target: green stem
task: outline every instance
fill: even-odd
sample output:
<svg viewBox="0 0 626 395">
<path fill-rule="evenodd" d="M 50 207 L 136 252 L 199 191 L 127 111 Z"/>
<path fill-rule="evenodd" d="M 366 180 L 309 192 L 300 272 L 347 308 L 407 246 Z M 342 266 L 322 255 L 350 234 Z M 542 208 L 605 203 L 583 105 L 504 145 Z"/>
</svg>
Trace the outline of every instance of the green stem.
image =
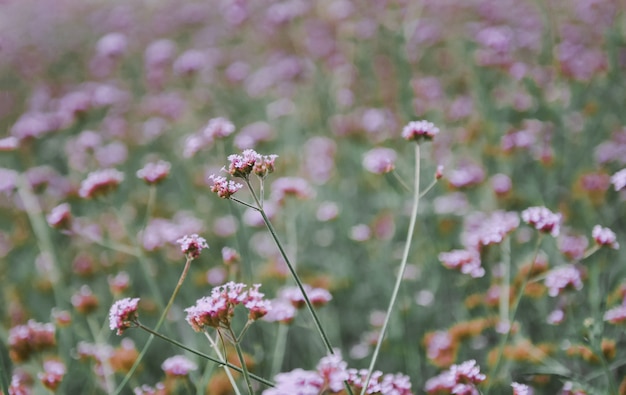
<svg viewBox="0 0 626 395">
<path fill-rule="evenodd" d="M 415 171 L 414 182 L 415 186 L 414 191 L 413 204 L 405 246 L 402 259 L 393 291 L 387 310 L 385 320 L 379 334 L 374 352 L 368 368 L 368 373 L 361 391 L 361 395 L 365 395 L 368 386 L 371 378 L 390 319 L 393 309 L 397 299 L 405 270 L 407 265 L 410 248 L 415 226 L 420 197 L 420 148 L 419 144 L 415 144 Z"/>
<path fill-rule="evenodd" d="M 115 384 L 113 380 L 113 371 L 108 359 L 102 358 L 102 364 L 105 388 L 106 392 L 109 393 L 115 388 Z M 96 344 L 100 345 L 104 344 L 102 339 L 101 332 L 97 327 L 92 317 L 88 316 L 87 318 L 87 322 L 89 329 Z"/>
<path fill-rule="evenodd" d="M 500 293 L 499 304 L 500 322 L 510 324 L 509 317 L 510 291 L 510 273 L 511 269 L 510 248 L 510 239 L 506 236 L 500 245 L 502 264 L 504 269 L 502 277 L 502 287 Z"/>
<path fill-rule="evenodd" d="M 272 360 L 271 369 L 270 371 L 272 376 L 273 376 L 280 372 L 284 356 L 289 328 L 289 326 L 284 324 L 279 324 L 277 330 L 276 337 L 276 343 L 274 349 Z"/>
<path fill-rule="evenodd" d="M 163 323 L 172 305 L 174 300 L 178 293 L 186 277 L 193 259 L 188 257 L 187 257 L 184 269 L 174 290 L 168 302 L 155 327 L 155 331 L 158 331 Z M 155 334 L 151 334 L 135 362 L 120 384 L 118 386 L 115 391 L 115 395 L 119 394 L 136 370 L 141 361 L 145 355 L 154 338 Z"/>
<path fill-rule="evenodd" d="M 250 379 L 249 374 L 245 360 L 240 344 L 231 328 L 229 326 L 228 330 L 231 336 L 234 340 L 233 342 L 241 365 L 242 371 L 243 376 L 247 386 L 249 395 L 253 395 L 254 393 L 251 383 Z"/>
<path fill-rule="evenodd" d="M 220 363 L 223 367 L 226 374 L 236 395 L 241 395 L 241 394 L 238 388 L 235 380 L 227 366 L 231 366 L 227 361 L 226 356 L 222 354 L 219 348 L 217 341 L 212 338 L 207 332 L 204 332 L 205 336 L 209 341 L 214 351 L 218 357 L 222 361 Z M 242 372 L 241 368 L 236 371 Z M 219 335 L 219 330 L 218 333 Z"/>
<path fill-rule="evenodd" d="M 145 326 L 137 321 L 137 327 L 149 333 L 154 336 L 162 339 L 193 354 L 206 359 L 219 365 L 220 366 L 224 366 L 236 371 L 242 374 L 242 369 L 237 366 L 230 363 L 224 360 L 219 360 L 211 356 L 201 352 L 188 347 L 181 343 L 177 341 L 159 333 L 150 328 Z M 250 377 L 256 381 L 265 385 L 269 387 L 274 387 L 273 383 L 263 378 L 250 373 Z M 211 342 L 213 345 L 213 341 L 211 338 Z"/>
<path fill-rule="evenodd" d="M 530 279 L 539 250 L 543 236 L 540 232 L 529 269 L 516 295 L 515 303 L 513 307 L 512 311 L 508 320 L 509 328 L 502 337 L 498 347 L 498 351 L 496 361 L 496 363 L 487 376 L 489 379 L 487 387 L 485 390 L 485 395 L 488 395 L 490 391 L 492 383 L 495 381 L 495 377 L 499 371 L 505 346 L 511 333 L 510 328 L 513 324 L 515 317 L 526 287 Z"/>
</svg>

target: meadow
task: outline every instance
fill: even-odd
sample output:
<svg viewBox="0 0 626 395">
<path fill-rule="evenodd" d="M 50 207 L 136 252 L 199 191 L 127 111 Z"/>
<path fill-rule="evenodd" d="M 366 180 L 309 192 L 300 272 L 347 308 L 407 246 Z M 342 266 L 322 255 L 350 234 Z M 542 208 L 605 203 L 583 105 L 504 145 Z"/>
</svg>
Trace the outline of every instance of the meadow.
<svg viewBox="0 0 626 395">
<path fill-rule="evenodd" d="M 410 395 L 626 394 L 626 8 L 620 0 L 320 0 L 90 1 L 70 0 L 0 0 L 0 394 Z"/>
</svg>

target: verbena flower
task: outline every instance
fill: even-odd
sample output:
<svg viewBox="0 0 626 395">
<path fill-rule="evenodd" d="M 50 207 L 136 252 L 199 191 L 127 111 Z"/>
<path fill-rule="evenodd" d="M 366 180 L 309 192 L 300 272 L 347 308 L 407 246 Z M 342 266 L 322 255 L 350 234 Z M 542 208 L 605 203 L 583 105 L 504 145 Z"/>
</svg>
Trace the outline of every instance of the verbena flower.
<svg viewBox="0 0 626 395">
<path fill-rule="evenodd" d="M 168 358 L 162 363 L 161 367 L 167 376 L 177 376 L 179 377 L 186 376 L 192 371 L 197 370 L 197 365 L 186 357 L 182 355 L 177 355 L 172 357 Z"/>
<path fill-rule="evenodd" d="M 221 117 L 210 119 L 208 123 L 202 132 L 205 137 L 212 139 L 224 138 L 230 135 L 235 131 L 235 127 L 232 122 L 225 118 Z"/>
<path fill-rule="evenodd" d="M 240 255 L 235 249 L 228 247 L 223 247 L 221 251 L 223 261 L 225 265 L 232 265 L 238 263 L 240 260 Z"/>
<path fill-rule="evenodd" d="M 229 155 L 227 158 L 230 163 L 227 169 L 228 173 L 235 177 L 247 178 L 253 170 L 257 160 L 261 160 L 262 157 L 255 151 L 251 149 L 245 149 L 241 155 L 235 154 Z"/>
<path fill-rule="evenodd" d="M 210 295 L 197 300 L 195 305 L 184 310 L 187 314 L 186 320 L 196 332 L 202 331 L 209 327 L 217 328 L 220 327 L 229 327 L 231 319 L 234 315 L 235 306 L 242 304 L 249 310 L 249 320 L 255 320 L 261 318 L 271 309 L 271 305 L 269 301 L 263 298 L 264 294 L 258 291 L 259 284 L 254 285 L 251 289 L 246 290 L 246 285 L 242 283 L 236 283 L 231 281 L 221 286 L 213 288 Z"/>
<path fill-rule="evenodd" d="M 195 259 L 199 257 L 202 250 L 209 248 L 208 244 L 204 238 L 199 236 L 196 234 L 192 234 L 190 235 L 186 235 L 176 241 L 180 246 L 181 251 L 188 257 L 192 259 Z"/>
<path fill-rule="evenodd" d="M 427 381 L 424 388 L 428 394 L 437 394 L 443 391 L 452 394 L 475 395 L 479 394 L 476 385 L 484 381 L 487 377 L 480 372 L 479 366 L 477 366 L 475 360 L 470 360 L 458 365 L 452 365 L 449 370 L 445 371 L 439 375 L 432 378 Z"/>
<path fill-rule="evenodd" d="M 333 298 L 329 291 L 323 288 L 316 288 L 304 283 L 303 287 L 310 301 L 313 305 L 318 307 L 326 304 Z M 305 304 L 305 300 L 300 288 L 296 286 L 283 288 L 279 293 L 279 298 L 289 301 L 295 308 L 302 308 Z"/>
<path fill-rule="evenodd" d="M 156 184 L 160 182 L 166 178 L 169 174 L 171 167 L 171 163 L 161 160 L 155 163 L 149 163 L 145 165 L 142 169 L 138 170 L 136 174 L 138 178 L 143 179 L 146 183 L 151 184 Z"/>
<path fill-rule="evenodd" d="M 381 174 L 388 173 L 394 170 L 397 154 L 395 150 L 388 148 L 374 148 L 364 154 L 362 164 L 365 169 L 370 172 L 376 174 Z"/>
<path fill-rule="evenodd" d="M 626 186 L 626 168 L 625 168 L 621 170 L 612 175 L 610 180 L 614 187 L 615 191 L 619 191 L 625 188 Z"/>
<path fill-rule="evenodd" d="M 619 249 L 619 243 L 617 242 L 615 233 L 611 229 L 603 227 L 599 225 L 595 225 L 592 231 L 592 236 L 596 243 L 600 246 L 608 246 L 614 249 Z"/>
<path fill-rule="evenodd" d="M 71 214 L 70 207 L 68 203 L 62 203 L 52 209 L 46 217 L 47 222 L 51 227 L 59 229 L 68 229 L 70 226 L 71 218 Z"/>
<path fill-rule="evenodd" d="M 121 335 L 125 330 L 133 326 L 134 322 L 137 318 L 137 311 L 139 298 L 125 298 L 117 301 L 113 304 L 109 312 L 109 324 L 111 330 L 117 330 L 117 335 Z"/>
<path fill-rule="evenodd" d="M 410 122 L 403 128 L 402 135 L 403 138 L 410 141 L 432 140 L 439 132 L 439 128 L 437 128 L 433 123 L 423 120 L 418 121 L 414 121 Z"/>
<path fill-rule="evenodd" d="M 589 243 L 585 236 L 561 235 L 558 240 L 558 245 L 559 251 L 569 259 L 578 260 L 583 257 L 587 247 Z"/>
<path fill-rule="evenodd" d="M 221 176 L 217 176 L 212 174 L 208 177 L 213 183 L 211 187 L 210 186 L 211 191 L 215 193 L 221 198 L 227 199 L 242 188 L 243 188 L 243 184 L 237 183 L 231 180 L 227 180 L 226 178 Z"/>
<path fill-rule="evenodd" d="M 124 174 L 118 170 L 112 169 L 104 169 L 89 173 L 86 179 L 82 181 L 78 193 L 81 198 L 93 198 L 97 196 L 103 195 L 117 188 L 120 183 L 124 180 Z"/>
<path fill-rule="evenodd" d="M 532 390 L 529 386 L 515 382 L 514 381 L 511 385 L 513 389 L 513 395 L 530 395 L 532 394 Z"/>
<path fill-rule="evenodd" d="M 562 217 L 560 213 L 553 213 L 545 207 L 531 207 L 521 212 L 522 220 L 542 232 L 548 233 L 555 237 L 558 236 L 560 229 L 560 223 Z"/>
<path fill-rule="evenodd" d="M 164 384 L 159 382 L 153 387 L 146 385 L 145 384 L 139 387 L 136 387 L 133 391 L 135 395 L 165 395 L 166 393 L 166 389 Z"/>
<path fill-rule="evenodd" d="M 14 362 L 22 362 L 28 360 L 33 353 L 49 349 L 56 345 L 55 332 L 55 326 L 51 323 L 40 323 L 30 319 L 26 324 L 12 327 L 9 331 L 8 341 L 9 349 L 9 355 Z"/>
<path fill-rule="evenodd" d="M 548 289 L 548 294 L 553 297 L 557 296 L 564 290 L 568 288 L 573 288 L 577 290 L 582 289 L 583 285 L 580 271 L 574 265 L 565 265 L 551 270 L 546 276 L 545 281 L 545 285 Z"/>
<path fill-rule="evenodd" d="M 99 304 L 99 300 L 88 285 L 83 285 L 78 292 L 74 293 L 71 298 L 71 304 L 75 307 L 77 311 L 83 314 L 88 314 L 94 311 L 98 308 Z"/>
<path fill-rule="evenodd" d="M 285 324 L 290 324 L 294 320 L 297 310 L 292 303 L 288 301 L 283 299 L 278 298 L 271 300 L 271 304 L 272 308 L 270 310 L 262 319 L 268 322 L 277 322 Z"/>
<path fill-rule="evenodd" d="M 442 264 L 448 268 L 458 270 L 464 274 L 468 274 L 475 278 L 483 277 L 486 271 L 482 267 L 479 252 L 472 250 L 452 250 L 454 251 L 440 253 L 438 257 Z"/>
<path fill-rule="evenodd" d="M 282 204 L 288 196 L 292 196 L 304 200 L 312 198 L 315 194 L 308 181 L 303 178 L 297 177 L 281 177 L 274 181 L 271 186 L 271 196 L 272 200 L 280 204 Z"/>
<path fill-rule="evenodd" d="M 609 322 L 613 324 L 618 324 L 626 322 L 626 305 L 622 304 L 622 305 L 612 308 L 606 311 L 604 315 L 604 320 Z"/>
<path fill-rule="evenodd" d="M 488 214 L 479 212 L 467 216 L 464 225 L 464 230 L 461 237 L 464 246 L 470 249 L 479 249 L 484 246 L 501 243 L 507 235 L 514 231 L 519 225 L 519 217 L 517 213 L 499 210 Z"/>
<path fill-rule="evenodd" d="M 60 361 L 56 360 L 48 360 L 43 363 L 43 372 L 38 373 L 38 377 L 42 384 L 47 388 L 53 391 L 57 389 L 66 373 L 66 368 L 64 363 Z"/>
</svg>

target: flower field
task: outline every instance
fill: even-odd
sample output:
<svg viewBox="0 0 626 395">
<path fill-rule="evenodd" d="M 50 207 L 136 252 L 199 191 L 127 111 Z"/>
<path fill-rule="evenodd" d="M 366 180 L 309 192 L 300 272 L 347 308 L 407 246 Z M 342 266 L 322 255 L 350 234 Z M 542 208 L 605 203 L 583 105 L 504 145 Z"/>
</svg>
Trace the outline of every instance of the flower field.
<svg viewBox="0 0 626 395">
<path fill-rule="evenodd" d="M 0 0 L 0 394 L 410 395 L 626 394 L 626 5 L 618 0 L 318 0 L 154 0 L 150 1 Z"/>
</svg>

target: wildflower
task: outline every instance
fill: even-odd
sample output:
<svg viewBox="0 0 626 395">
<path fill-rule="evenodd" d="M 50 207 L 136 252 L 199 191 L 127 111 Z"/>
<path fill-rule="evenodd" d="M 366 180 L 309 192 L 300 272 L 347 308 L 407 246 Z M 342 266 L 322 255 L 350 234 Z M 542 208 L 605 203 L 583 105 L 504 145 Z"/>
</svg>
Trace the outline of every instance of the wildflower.
<svg viewBox="0 0 626 395">
<path fill-rule="evenodd" d="M 139 387 L 136 387 L 133 391 L 135 395 L 162 395 L 167 394 L 166 389 L 164 384 L 159 382 L 153 387 L 146 385 L 145 384 Z"/>
<path fill-rule="evenodd" d="M 161 367 L 167 376 L 177 376 L 179 377 L 188 375 L 190 371 L 197 370 L 197 365 L 184 356 L 182 355 L 177 355 L 167 359 L 162 363 Z"/>
<path fill-rule="evenodd" d="M 161 160 L 156 163 L 149 163 L 145 165 L 142 169 L 138 170 L 136 174 L 138 178 L 142 179 L 148 184 L 156 184 L 160 182 L 168 176 L 172 165 L 168 162 Z"/>
<path fill-rule="evenodd" d="M 339 206 L 335 203 L 330 201 L 326 201 L 321 203 L 316 212 L 316 218 L 322 222 L 326 222 L 334 219 L 338 217 L 339 213 Z"/>
<path fill-rule="evenodd" d="M 582 258 L 588 245 L 588 241 L 586 237 L 582 236 L 562 235 L 558 240 L 558 245 L 559 251 L 569 259 L 578 260 Z"/>
<path fill-rule="evenodd" d="M 406 125 L 403 129 L 402 133 L 402 137 L 410 141 L 431 140 L 433 139 L 435 135 L 439 133 L 439 129 L 433 123 L 423 120 L 418 121 L 413 121 Z"/>
<path fill-rule="evenodd" d="M 561 293 L 561 291 L 569 287 L 578 290 L 582 289 L 583 285 L 580 271 L 574 265 L 565 265 L 551 270 L 546 276 L 545 285 L 548 289 L 549 296 L 555 297 Z"/>
<path fill-rule="evenodd" d="M 464 274 L 469 274 L 475 278 L 483 277 L 486 271 L 482 267 L 480 257 L 477 251 L 467 250 L 452 250 L 454 251 L 440 253 L 438 257 L 444 266 L 451 269 L 458 269 Z"/>
<path fill-rule="evenodd" d="M 48 360 L 43 363 L 43 367 L 44 371 L 39 373 L 38 377 L 44 386 L 50 390 L 55 391 L 59 385 L 63 378 L 66 372 L 66 367 L 62 362 L 55 360 Z"/>
<path fill-rule="evenodd" d="M 272 193 L 271 194 L 272 200 L 280 204 L 283 203 L 287 196 L 293 196 L 299 199 L 308 199 L 314 197 L 314 191 L 305 179 L 298 177 L 281 177 L 274 181 L 271 186 Z"/>
<path fill-rule="evenodd" d="M 483 169 L 480 165 L 471 163 L 466 163 L 460 167 L 449 172 L 447 179 L 451 186 L 458 188 L 465 188 L 473 186 L 479 184 L 483 181 L 485 177 L 485 173 Z"/>
<path fill-rule="evenodd" d="M 134 322 L 137 318 L 137 311 L 139 298 L 125 298 L 115 302 L 110 309 L 109 315 L 110 329 L 113 330 L 117 330 L 117 335 L 121 335 L 125 330 L 133 326 Z"/>
<path fill-rule="evenodd" d="M 458 365 L 452 365 L 449 370 L 445 371 L 439 375 L 428 380 L 425 385 L 425 391 L 429 394 L 436 394 L 442 391 L 448 391 L 453 394 L 479 395 L 476 385 L 482 382 L 487 378 L 484 374 L 481 374 L 475 360 L 470 360 Z"/>
<path fill-rule="evenodd" d="M 294 320 L 296 313 L 296 309 L 291 302 L 279 298 L 271 301 L 272 308 L 262 319 L 268 322 L 277 322 L 285 324 L 289 324 Z"/>
<path fill-rule="evenodd" d="M 558 325 L 562 323 L 565 318 L 565 314 L 563 310 L 559 309 L 556 309 L 551 312 L 548 316 L 546 320 L 548 324 L 554 325 Z"/>
<path fill-rule="evenodd" d="M 349 378 L 347 370 L 347 363 L 342 358 L 340 353 L 336 351 L 335 353 L 322 358 L 316 366 L 316 370 L 324 380 L 325 386 L 334 392 L 340 392 L 343 388 L 343 382 Z"/>
<path fill-rule="evenodd" d="M 22 362 L 28 360 L 32 353 L 52 348 L 56 345 L 55 334 L 55 326 L 51 323 L 40 323 L 30 319 L 25 325 L 19 325 L 11 328 L 9 332 L 8 342 L 9 346 L 9 355 L 14 362 Z"/>
<path fill-rule="evenodd" d="M 235 264 L 239 262 L 240 260 L 240 256 L 238 252 L 234 249 L 229 247 L 223 247 L 221 251 L 222 257 L 224 264 L 229 265 Z"/>
<path fill-rule="evenodd" d="M 599 225 L 595 225 L 592 231 L 592 236 L 596 243 L 600 246 L 608 246 L 614 249 L 619 249 L 619 244 L 616 240 L 616 235 L 611 229 L 602 227 Z"/>
<path fill-rule="evenodd" d="M 207 56 L 205 53 L 199 50 L 188 50 L 178 57 L 175 61 L 173 65 L 174 72 L 179 75 L 190 75 L 198 72 L 208 65 Z"/>
<path fill-rule="evenodd" d="M 464 231 L 461 237 L 465 246 L 470 249 L 477 249 L 484 246 L 501 243 L 507 235 L 514 231 L 519 225 L 519 218 L 518 213 L 499 210 L 488 214 L 478 212 L 467 217 L 464 226 Z"/>
<path fill-rule="evenodd" d="M 561 213 L 553 213 L 545 207 L 530 207 L 522 212 L 521 214 L 523 221 L 539 230 L 539 231 L 549 233 L 554 237 L 558 236 L 560 229 Z"/>
<path fill-rule="evenodd" d="M 606 311 L 604 315 L 604 321 L 607 321 L 613 324 L 618 324 L 626 322 L 626 304 L 621 305 L 613 308 Z"/>
<path fill-rule="evenodd" d="M 0 152 L 5 151 L 12 151 L 16 150 L 19 146 L 19 140 L 17 137 L 13 136 L 8 136 L 10 137 L 0 138 Z"/>
<path fill-rule="evenodd" d="M 122 293 L 129 287 L 130 283 L 130 277 L 128 273 L 123 270 L 114 276 L 108 275 L 108 281 L 109 287 L 113 295 L 118 295 Z"/>
<path fill-rule="evenodd" d="M 173 41 L 166 39 L 159 39 L 149 44 L 144 53 L 144 63 L 147 69 L 165 67 L 174 57 L 176 49 L 176 45 Z"/>
<path fill-rule="evenodd" d="M 362 164 L 365 169 L 370 172 L 376 174 L 381 174 L 388 173 L 394 170 L 395 166 L 395 161 L 397 157 L 396 151 L 389 148 L 375 148 L 365 153 Z"/>
<path fill-rule="evenodd" d="M 61 229 L 68 229 L 70 225 L 71 219 L 71 214 L 70 207 L 68 203 L 62 203 L 52 209 L 50 213 L 46 216 L 46 220 L 51 227 Z"/>
<path fill-rule="evenodd" d="M 31 387 L 33 383 L 32 382 L 32 378 L 25 371 L 16 369 L 12 375 L 11 380 L 8 391 L 9 395 L 30 395 L 34 392 Z"/>
<path fill-rule="evenodd" d="M 127 41 L 126 36 L 120 33 L 110 33 L 100 38 L 96 45 L 97 54 L 106 58 L 117 58 L 123 55 L 127 48 Z"/>
<path fill-rule="evenodd" d="M 619 191 L 625 188 L 626 186 L 626 168 L 624 168 L 611 176 L 611 182 L 614 186 L 615 191 Z"/>
<path fill-rule="evenodd" d="M 278 158 L 278 155 L 273 154 L 269 155 L 265 155 L 258 157 L 253 168 L 253 171 L 258 177 L 263 178 L 274 171 L 275 167 L 275 159 Z"/>
<path fill-rule="evenodd" d="M 197 300 L 195 305 L 184 310 L 187 314 L 186 320 L 196 332 L 202 331 L 207 327 L 211 327 L 216 328 L 224 326 L 228 327 L 233 316 L 235 306 L 242 304 L 249 310 L 249 320 L 255 320 L 262 317 L 270 310 L 271 306 L 269 302 L 262 297 L 265 295 L 257 290 L 261 285 L 257 284 L 245 291 L 246 285 L 242 283 L 229 282 L 221 286 L 213 288 L 210 295 Z"/>
<path fill-rule="evenodd" d="M 227 168 L 228 173 L 235 177 L 247 178 L 253 170 L 256 163 L 261 157 L 257 152 L 251 149 L 245 149 L 240 156 L 237 154 L 229 155 L 227 159 L 228 159 L 230 163 L 228 169 Z"/>
<path fill-rule="evenodd" d="M 513 389 L 513 395 L 531 395 L 532 391 L 530 387 L 526 385 L 515 382 L 514 381 L 511 385 Z"/>
<path fill-rule="evenodd" d="M 14 191 L 17 187 L 19 175 L 16 171 L 9 169 L 4 168 L 0 168 L 0 193 L 10 193 Z"/>
<path fill-rule="evenodd" d="M 213 185 L 211 187 L 211 191 L 218 194 L 217 195 L 221 198 L 227 199 L 242 188 L 244 186 L 231 180 L 227 180 L 226 178 L 221 176 L 211 175 L 209 176 L 209 179 L 213 181 Z"/>
<path fill-rule="evenodd" d="M 323 388 L 324 382 L 323 378 L 315 371 L 308 371 L 298 368 L 290 372 L 277 374 L 274 379 L 276 387 L 267 389 L 261 395 L 318 395 Z"/>
<path fill-rule="evenodd" d="M 443 178 L 443 174 L 444 166 L 442 165 L 437 165 L 435 175 L 435 179 L 438 180 L 442 178 Z"/>
<path fill-rule="evenodd" d="M 318 307 L 327 304 L 332 298 L 330 292 L 322 288 L 316 288 L 304 283 L 303 287 L 311 303 Z M 299 287 L 294 286 L 284 288 L 279 292 L 279 296 L 281 299 L 289 301 L 295 308 L 302 308 L 305 304 L 305 299 Z"/>
<path fill-rule="evenodd" d="M 99 301 L 96 295 L 95 296 L 89 286 L 83 285 L 78 292 L 71 296 L 71 301 L 72 305 L 76 308 L 76 310 L 83 314 L 88 314 L 96 310 L 99 305 Z"/>
<path fill-rule="evenodd" d="M 196 234 L 192 234 L 190 235 L 186 235 L 176 241 L 176 243 L 180 244 L 181 251 L 188 257 L 192 259 L 198 258 L 202 250 L 209 248 L 208 244 L 204 238 L 199 236 Z"/>
<path fill-rule="evenodd" d="M 492 188 L 496 195 L 500 197 L 505 196 L 511 191 L 512 187 L 512 182 L 510 177 L 505 174 L 499 173 L 492 176 L 491 181 Z"/>
<path fill-rule="evenodd" d="M 205 129 L 201 133 L 207 138 L 213 140 L 219 138 L 224 138 L 232 134 L 235 130 L 235 126 L 228 119 L 221 117 L 210 119 Z"/>
<path fill-rule="evenodd" d="M 124 174 L 118 170 L 112 169 L 104 169 L 89 173 L 86 179 L 82 181 L 79 191 L 79 196 L 83 198 L 92 198 L 106 193 L 115 189 L 124 179 Z"/>
<path fill-rule="evenodd" d="M 366 241 L 370 239 L 372 233 L 371 229 L 368 225 L 364 224 L 359 224 L 352 227 L 350 231 L 349 237 L 353 240 L 359 242 Z"/>
</svg>

